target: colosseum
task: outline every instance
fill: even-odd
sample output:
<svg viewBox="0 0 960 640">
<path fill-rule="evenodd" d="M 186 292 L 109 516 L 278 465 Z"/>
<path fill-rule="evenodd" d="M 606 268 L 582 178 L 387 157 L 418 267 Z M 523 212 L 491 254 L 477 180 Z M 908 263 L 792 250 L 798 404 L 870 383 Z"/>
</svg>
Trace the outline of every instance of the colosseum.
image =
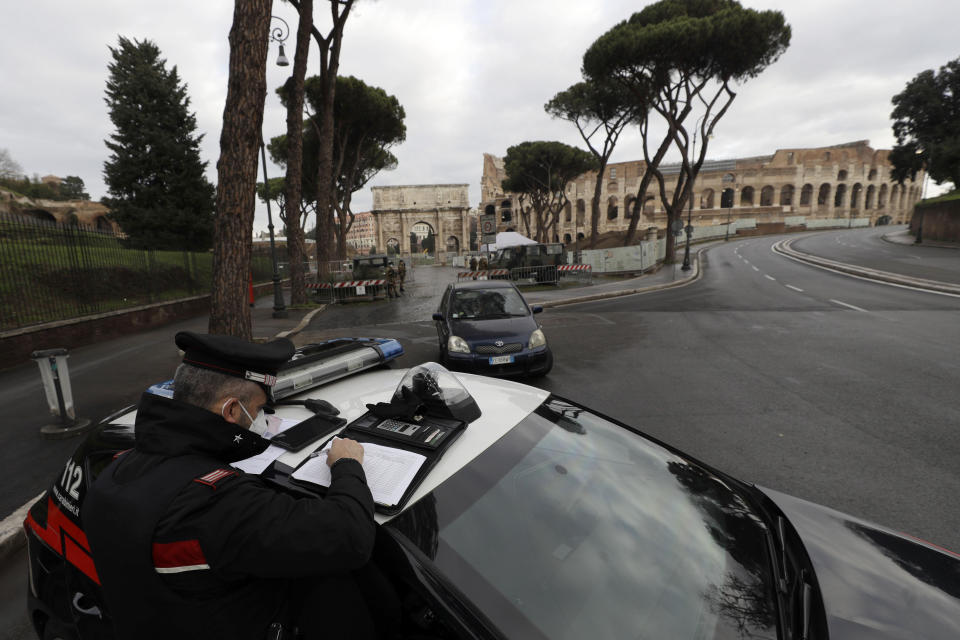
<svg viewBox="0 0 960 640">
<path fill-rule="evenodd" d="M 890 179 L 889 150 L 875 150 L 864 140 L 829 147 L 777 150 L 773 155 L 738 159 L 706 161 L 695 183 L 691 218 L 693 226 L 726 224 L 741 219 L 750 219 L 760 223 L 802 224 L 807 219 L 836 219 L 867 218 L 870 225 L 886 215 L 882 222 L 908 223 L 914 204 L 921 198 L 922 173 L 902 186 Z M 644 164 L 641 160 L 611 164 L 606 167 L 601 202 L 600 233 L 625 230 L 628 226 Z M 505 175 L 503 159 L 484 153 L 480 211 L 486 214 L 497 214 L 498 231 L 525 231 L 517 214 L 517 195 L 503 192 L 501 185 Z M 568 243 L 586 237 L 590 226 L 589 213 L 597 173 L 586 173 L 567 186 L 568 202 L 561 216 L 553 241 Z M 667 215 L 651 187 L 637 228 L 667 228 Z M 679 174 L 680 165 L 662 165 L 661 170 L 667 177 Z"/>
</svg>

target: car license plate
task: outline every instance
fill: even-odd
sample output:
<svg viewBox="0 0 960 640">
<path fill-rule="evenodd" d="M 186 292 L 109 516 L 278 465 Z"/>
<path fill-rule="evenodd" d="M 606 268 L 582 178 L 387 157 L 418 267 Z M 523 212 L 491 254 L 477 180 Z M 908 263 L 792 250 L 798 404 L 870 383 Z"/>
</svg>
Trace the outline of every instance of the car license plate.
<svg viewBox="0 0 960 640">
<path fill-rule="evenodd" d="M 497 356 L 489 358 L 489 364 L 492 365 L 508 364 L 514 362 L 514 356 L 510 355 L 504 356 Z"/>
</svg>

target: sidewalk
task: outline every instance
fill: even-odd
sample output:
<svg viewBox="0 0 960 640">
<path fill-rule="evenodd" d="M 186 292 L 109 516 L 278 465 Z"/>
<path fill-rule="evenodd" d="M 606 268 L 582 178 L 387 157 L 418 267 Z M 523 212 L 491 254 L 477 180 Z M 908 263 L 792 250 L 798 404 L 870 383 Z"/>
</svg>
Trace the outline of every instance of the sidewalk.
<svg viewBox="0 0 960 640">
<path fill-rule="evenodd" d="M 931 240 L 924 239 L 920 244 L 916 244 L 916 237 L 910 233 L 908 229 L 898 231 L 889 233 L 882 236 L 885 241 L 896 244 L 911 245 L 922 247 L 930 247 L 943 248 L 960 249 L 960 243 Z"/>
</svg>

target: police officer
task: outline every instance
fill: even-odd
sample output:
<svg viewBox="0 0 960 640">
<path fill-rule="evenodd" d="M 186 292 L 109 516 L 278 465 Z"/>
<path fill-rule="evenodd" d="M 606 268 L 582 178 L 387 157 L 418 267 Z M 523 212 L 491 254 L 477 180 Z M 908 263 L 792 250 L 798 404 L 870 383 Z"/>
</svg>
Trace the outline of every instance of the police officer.
<svg viewBox="0 0 960 640">
<path fill-rule="evenodd" d="M 298 628 L 304 637 L 375 638 L 399 611 L 389 596 L 375 607 L 368 607 L 361 593 L 378 592 L 397 598 L 369 562 L 375 537 L 374 505 L 362 467 L 363 447 L 351 439 L 335 439 L 326 459 L 333 478 L 325 497 L 295 497 L 229 465 L 266 450 L 264 405 L 278 368 L 292 357 L 295 348 L 287 338 L 257 345 L 233 337 L 179 332 L 175 341 L 185 354 L 174 379 L 172 400 L 145 392 L 136 415 L 134 449 L 119 454 L 100 475 L 86 496 L 82 517 L 109 612 L 118 638 L 253 638 L 282 637 L 277 630 Z M 303 602 L 299 610 L 290 604 Z"/>
<path fill-rule="evenodd" d="M 478 270 L 482 271 L 486 271 L 488 268 L 488 262 L 486 257 L 485 256 L 481 256 L 478 263 Z"/>
<path fill-rule="evenodd" d="M 406 274 L 406 268 L 405 261 L 401 258 L 398 265 L 399 289 L 400 293 L 405 291 L 404 285 Z"/>
<path fill-rule="evenodd" d="M 476 256 L 471 256 L 469 264 L 469 267 L 471 271 L 475 271 L 477 270 L 477 266 L 478 264 Z"/>
<path fill-rule="evenodd" d="M 397 290 L 397 273 L 394 267 L 394 263 L 390 261 L 386 270 L 387 290 L 388 298 L 392 298 L 400 296 Z"/>
</svg>

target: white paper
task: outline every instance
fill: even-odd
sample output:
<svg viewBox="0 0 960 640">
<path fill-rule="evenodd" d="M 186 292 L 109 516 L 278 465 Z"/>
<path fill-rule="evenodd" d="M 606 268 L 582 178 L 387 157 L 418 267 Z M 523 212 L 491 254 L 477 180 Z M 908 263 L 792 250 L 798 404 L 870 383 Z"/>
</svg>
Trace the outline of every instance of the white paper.
<svg viewBox="0 0 960 640">
<path fill-rule="evenodd" d="M 367 443 L 362 443 L 364 450 L 364 460 L 362 464 L 374 501 L 382 506 L 393 506 L 398 504 L 403 494 L 426 459 L 424 455 L 404 450 Z M 326 461 L 331 442 L 292 474 L 292 478 L 328 487 L 331 481 L 331 473 Z"/>
<path fill-rule="evenodd" d="M 233 467 L 240 469 L 247 473 L 254 474 L 261 474 L 265 470 L 280 456 L 284 454 L 286 450 L 278 446 L 270 445 L 263 453 L 232 463 Z M 282 432 L 300 422 L 298 419 L 290 419 L 286 418 L 282 419 L 272 416 L 268 416 L 268 432 L 263 436 L 270 440 L 276 433 Z M 276 432 L 273 431 L 274 427 L 276 427 Z"/>
<path fill-rule="evenodd" d="M 247 473 L 254 474 L 261 474 L 273 462 L 286 451 L 282 448 L 271 444 L 264 452 L 252 457 L 231 463 L 233 467 L 240 469 Z"/>
</svg>

